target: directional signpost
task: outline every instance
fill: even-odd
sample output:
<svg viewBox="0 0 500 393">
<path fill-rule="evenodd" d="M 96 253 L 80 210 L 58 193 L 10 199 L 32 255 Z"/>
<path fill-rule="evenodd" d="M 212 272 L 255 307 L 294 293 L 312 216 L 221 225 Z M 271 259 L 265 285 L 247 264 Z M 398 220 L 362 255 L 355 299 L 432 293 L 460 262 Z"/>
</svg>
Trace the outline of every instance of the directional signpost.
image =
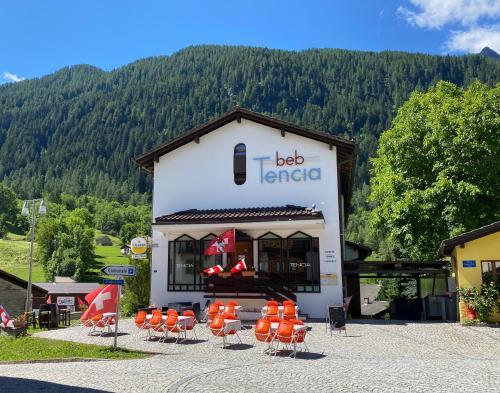
<svg viewBox="0 0 500 393">
<path fill-rule="evenodd" d="M 107 275 L 120 276 L 135 276 L 136 274 L 136 267 L 132 265 L 109 265 L 111 266 L 106 266 L 100 270 L 102 272 Z"/>
<path fill-rule="evenodd" d="M 132 265 L 112 265 L 110 266 L 106 266 L 100 270 L 105 274 L 116 276 L 116 279 L 107 279 L 103 280 L 103 283 L 109 285 L 119 285 L 119 291 L 118 295 L 116 312 L 115 329 L 114 342 L 113 347 L 115 351 L 117 347 L 118 319 L 119 320 L 120 305 L 121 289 L 124 284 L 124 280 L 123 277 L 126 276 L 130 277 L 136 275 L 136 267 Z"/>
</svg>

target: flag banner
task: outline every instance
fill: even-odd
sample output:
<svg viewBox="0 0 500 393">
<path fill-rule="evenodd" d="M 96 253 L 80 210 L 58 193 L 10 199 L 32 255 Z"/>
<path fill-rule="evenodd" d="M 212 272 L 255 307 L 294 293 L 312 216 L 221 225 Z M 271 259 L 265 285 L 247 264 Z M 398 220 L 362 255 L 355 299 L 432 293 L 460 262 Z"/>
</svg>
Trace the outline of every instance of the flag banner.
<svg viewBox="0 0 500 393">
<path fill-rule="evenodd" d="M 82 300 L 78 295 L 77 297 L 77 303 L 79 307 L 82 306 L 87 306 L 87 303 Z"/>
<path fill-rule="evenodd" d="M 0 306 L 0 325 L 3 327 L 13 327 L 13 323 L 7 312 L 3 306 L 1 304 Z"/>
<path fill-rule="evenodd" d="M 204 255 L 215 255 L 230 252 L 235 252 L 236 249 L 235 244 L 235 228 L 227 231 L 218 236 L 209 243 L 208 247 L 204 251 Z"/>
<path fill-rule="evenodd" d="M 223 271 L 223 267 L 220 265 L 216 265 L 216 266 L 203 270 L 203 273 L 207 274 L 208 278 L 209 277 L 212 275 Z"/>
<path fill-rule="evenodd" d="M 90 305 L 98 294 L 102 291 L 104 287 L 102 287 L 102 286 L 87 294 L 84 298 L 88 305 Z"/>
<path fill-rule="evenodd" d="M 231 268 L 231 273 L 238 273 L 247 269 L 244 257 L 243 259 L 239 260 L 237 264 Z"/>
<path fill-rule="evenodd" d="M 81 320 L 88 320 L 96 315 L 101 314 L 108 312 L 116 312 L 119 290 L 119 285 L 107 285 L 102 288 L 99 288 L 100 292 L 95 296 L 89 307 L 83 314 L 81 317 Z M 96 291 L 92 291 L 89 295 L 94 293 Z M 88 294 L 85 298 L 87 299 Z"/>
</svg>

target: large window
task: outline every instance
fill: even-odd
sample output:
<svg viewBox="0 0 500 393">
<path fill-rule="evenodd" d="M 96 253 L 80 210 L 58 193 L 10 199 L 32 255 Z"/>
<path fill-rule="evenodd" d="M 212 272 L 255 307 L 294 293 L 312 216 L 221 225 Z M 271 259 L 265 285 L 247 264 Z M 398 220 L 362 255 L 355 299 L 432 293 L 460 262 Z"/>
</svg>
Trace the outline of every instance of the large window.
<svg viewBox="0 0 500 393">
<path fill-rule="evenodd" d="M 275 274 L 284 273 L 285 271 L 283 263 L 282 244 L 282 239 L 278 236 L 270 232 L 259 238 L 259 271 L 262 271 Z"/>
<path fill-rule="evenodd" d="M 242 143 L 235 145 L 234 151 L 233 162 L 234 180 L 235 184 L 240 185 L 244 184 L 246 180 L 246 145 Z"/>
<path fill-rule="evenodd" d="M 202 291 L 203 287 L 204 279 L 200 273 L 207 267 L 216 265 L 221 263 L 221 256 L 208 256 L 202 255 L 210 240 L 216 235 L 210 234 L 200 240 L 196 240 L 189 236 L 184 235 L 174 240 L 169 242 L 169 258 L 168 281 L 168 291 Z"/>
<path fill-rule="evenodd" d="M 318 238 L 314 238 L 302 232 L 298 232 L 284 239 L 272 233 L 268 233 L 259 238 L 259 271 L 266 272 L 278 279 L 291 290 L 295 292 L 320 292 L 319 271 L 319 243 Z"/>
<path fill-rule="evenodd" d="M 500 261 L 481 261 L 482 277 L 483 283 L 495 282 L 498 287 L 500 287 Z"/>
</svg>

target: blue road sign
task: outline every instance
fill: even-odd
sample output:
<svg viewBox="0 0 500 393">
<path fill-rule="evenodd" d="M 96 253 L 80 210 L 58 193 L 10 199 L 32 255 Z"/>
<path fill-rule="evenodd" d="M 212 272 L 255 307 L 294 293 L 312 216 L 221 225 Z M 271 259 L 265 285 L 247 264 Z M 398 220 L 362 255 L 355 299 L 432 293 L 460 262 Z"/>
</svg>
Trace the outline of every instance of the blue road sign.
<svg viewBox="0 0 500 393">
<path fill-rule="evenodd" d="M 475 268 L 476 266 L 476 260 L 463 260 L 463 268 Z"/>
<path fill-rule="evenodd" d="M 104 279 L 103 282 L 103 284 L 110 285 L 124 285 L 124 280 L 118 280 L 108 279 Z"/>
</svg>

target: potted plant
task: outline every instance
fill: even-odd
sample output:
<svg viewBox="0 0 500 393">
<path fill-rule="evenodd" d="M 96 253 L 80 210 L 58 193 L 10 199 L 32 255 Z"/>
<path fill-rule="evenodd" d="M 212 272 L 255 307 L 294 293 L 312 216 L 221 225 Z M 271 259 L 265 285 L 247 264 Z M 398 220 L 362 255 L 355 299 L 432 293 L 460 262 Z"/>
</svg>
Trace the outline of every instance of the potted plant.
<svg viewBox="0 0 500 393">
<path fill-rule="evenodd" d="M 246 268 L 248 269 L 241 272 L 241 273 L 243 277 L 255 277 L 256 273 L 255 269 L 253 265 L 251 265 Z"/>
<path fill-rule="evenodd" d="M 230 271 L 231 267 L 230 266 L 226 266 L 223 271 L 218 273 L 218 276 L 222 278 L 227 278 L 231 276 L 231 272 Z"/>
<path fill-rule="evenodd" d="M 499 299 L 499 291 L 494 282 L 491 282 L 482 284 L 479 294 L 477 295 L 473 306 L 474 310 L 478 317 L 482 322 L 486 322 L 491 315 L 494 311 L 498 303 Z"/>
<path fill-rule="evenodd" d="M 477 288 L 473 287 L 468 288 L 459 288 L 459 291 L 460 309 L 465 311 L 464 313 L 467 318 L 471 320 L 476 319 L 476 312 L 474 308 L 474 304 L 475 304 L 478 293 Z"/>
</svg>

